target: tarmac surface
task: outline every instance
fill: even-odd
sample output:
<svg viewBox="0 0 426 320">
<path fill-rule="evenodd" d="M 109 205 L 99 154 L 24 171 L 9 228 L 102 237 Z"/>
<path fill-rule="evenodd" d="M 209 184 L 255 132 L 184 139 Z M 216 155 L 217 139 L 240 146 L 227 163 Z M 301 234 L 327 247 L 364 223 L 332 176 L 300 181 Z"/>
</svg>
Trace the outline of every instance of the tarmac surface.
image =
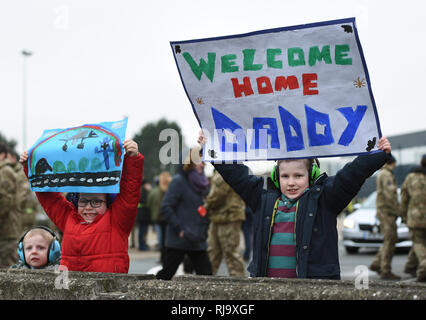
<svg viewBox="0 0 426 320">
<path fill-rule="evenodd" d="M 375 272 L 368 270 L 368 267 L 372 262 L 377 251 L 376 249 L 361 249 L 358 254 L 347 254 L 342 245 L 339 245 L 339 254 L 342 280 L 355 280 L 358 275 L 362 272 L 368 272 L 368 276 L 370 280 L 380 280 L 379 275 Z M 155 274 L 161 269 L 161 265 L 159 261 L 160 255 L 159 251 L 155 250 L 157 243 L 157 237 L 151 225 L 147 235 L 147 243 L 150 248 L 150 251 L 140 251 L 135 248 L 131 248 L 129 243 L 129 253 L 130 261 L 129 274 Z M 393 258 L 392 265 L 392 271 L 401 277 L 401 281 L 412 282 L 417 280 L 410 275 L 403 272 L 404 266 L 407 259 L 407 252 L 396 252 Z M 229 276 L 226 265 L 223 260 L 217 274 L 218 276 Z M 182 263 L 177 271 L 176 275 L 184 275 Z M 241 232 L 240 248 L 242 253 L 244 249 L 244 241 Z M 341 221 L 338 221 L 338 231 L 341 227 Z M 137 244 L 137 230 L 135 236 Z M 249 262 L 245 262 L 246 268 Z M 246 270 L 246 276 L 250 275 Z"/>
</svg>

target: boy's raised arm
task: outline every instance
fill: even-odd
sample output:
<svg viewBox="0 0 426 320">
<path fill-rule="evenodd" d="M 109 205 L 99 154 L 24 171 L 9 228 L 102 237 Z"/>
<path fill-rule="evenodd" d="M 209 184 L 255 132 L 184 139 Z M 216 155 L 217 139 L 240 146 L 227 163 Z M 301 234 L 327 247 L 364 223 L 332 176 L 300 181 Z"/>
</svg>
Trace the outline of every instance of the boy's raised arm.
<svg viewBox="0 0 426 320">
<path fill-rule="evenodd" d="M 73 205 L 63 197 L 61 193 L 55 192 L 35 192 L 36 196 L 44 210 L 49 217 L 52 221 L 60 230 L 64 230 L 66 218 L 69 213 L 74 210 Z M 28 179 L 28 152 L 24 151 L 21 155 L 19 160 L 23 167 L 25 173 Z"/>
<path fill-rule="evenodd" d="M 333 203 L 333 205 L 337 214 L 341 212 L 357 194 L 364 183 L 374 172 L 378 170 L 390 159 L 391 147 L 390 143 L 386 137 L 382 137 L 378 143 L 378 150 L 384 151 L 365 155 L 360 155 L 351 162 L 346 164 L 342 169 L 338 171 L 331 184 L 327 186 L 325 196 L 330 198 L 330 203 Z M 335 199 L 332 202 L 331 199 Z"/>
<path fill-rule="evenodd" d="M 126 152 L 124 159 L 121 179 L 120 182 L 120 192 L 111 207 L 113 218 L 120 228 L 125 233 L 129 233 L 133 226 L 137 213 L 137 208 L 140 198 L 143 173 L 144 157 L 138 150 L 138 146 L 136 142 L 132 140 L 124 140 L 123 145 Z"/>
<path fill-rule="evenodd" d="M 254 210 L 256 209 L 261 193 L 263 189 L 263 179 L 250 174 L 248 167 L 242 164 L 223 164 L 213 163 L 213 165 L 216 169 L 221 175 L 227 184 L 229 184 L 232 188 L 245 202 L 249 206 Z M 201 129 L 199 135 L 198 142 L 202 148 L 207 141 L 207 138 Z"/>
</svg>

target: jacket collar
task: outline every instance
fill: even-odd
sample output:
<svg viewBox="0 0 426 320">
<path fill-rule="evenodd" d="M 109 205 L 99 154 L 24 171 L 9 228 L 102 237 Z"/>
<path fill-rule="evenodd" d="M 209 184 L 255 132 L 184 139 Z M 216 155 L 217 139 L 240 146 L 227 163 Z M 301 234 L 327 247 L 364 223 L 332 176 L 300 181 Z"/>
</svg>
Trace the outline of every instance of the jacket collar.
<svg viewBox="0 0 426 320">
<path fill-rule="evenodd" d="M 328 177 L 327 173 L 324 172 L 315 180 L 313 185 L 322 185 L 324 182 Z"/>
</svg>

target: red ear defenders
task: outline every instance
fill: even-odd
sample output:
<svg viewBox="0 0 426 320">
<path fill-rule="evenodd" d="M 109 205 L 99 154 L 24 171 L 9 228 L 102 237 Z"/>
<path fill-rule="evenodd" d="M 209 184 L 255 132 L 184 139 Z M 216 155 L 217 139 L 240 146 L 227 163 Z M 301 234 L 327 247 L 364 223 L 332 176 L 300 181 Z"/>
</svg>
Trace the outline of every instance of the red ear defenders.
<svg viewBox="0 0 426 320">
<path fill-rule="evenodd" d="M 320 163 L 318 159 L 314 158 L 315 159 L 309 159 L 311 162 L 311 164 L 309 172 L 310 179 L 309 184 L 311 187 L 315 182 L 315 181 L 320 175 L 321 174 L 320 169 Z M 280 189 L 279 178 L 279 168 L 276 164 L 272 169 L 271 174 L 271 179 L 277 189 Z"/>
<path fill-rule="evenodd" d="M 20 259 L 23 263 L 27 265 L 25 258 L 23 243 L 23 241 L 28 232 L 35 229 L 42 229 L 48 231 L 53 237 L 53 239 L 50 244 L 48 249 L 47 262 L 53 262 L 60 258 L 61 256 L 61 247 L 57 239 L 57 237 L 55 233 L 49 228 L 44 226 L 37 226 L 26 231 L 20 239 L 18 243 L 18 245 L 17 252 Z"/>
</svg>

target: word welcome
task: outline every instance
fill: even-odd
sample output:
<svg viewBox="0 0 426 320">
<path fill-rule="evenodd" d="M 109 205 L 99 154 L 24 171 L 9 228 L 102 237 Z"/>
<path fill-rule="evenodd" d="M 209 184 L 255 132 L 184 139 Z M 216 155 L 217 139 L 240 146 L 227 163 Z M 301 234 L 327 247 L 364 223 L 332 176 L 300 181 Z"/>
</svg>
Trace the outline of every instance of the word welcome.
<svg viewBox="0 0 426 320">
<path fill-rule="evenodd" d="M 308 49 L 307 55 L 302 47 L 287 48 L 287 66 L 291 67 L 304 66 L 308 65 L 311 67 L 315 66 L 318 62 L 322 61 L 326 64 L 332 64 L 333 62 L 330 45 L 325 45 L 320 50 L 319 46 L 313 46 Z M 263 59 L 256 57 L 256 49 L 242 49 L 242 65 L 237 64 L 237 54 L 228 54 L 221 56 L 220 60 L 222 73 L 232 73 L 242 71 L 259 71 L 265 68 L 265 63 L 255 63 L 255 60 Z M 198 64 L 189 52 L 183 52 L 182 55 L 197 79 L 200 81 L 203 73 L 213 83 L 216 69 L 216 58 L 217 54 L 214 52 L 208 52 L 207 57 L 207 61 L 201 57 Z M 268 48 L 266 51 L 266 57 L 264 57 L 267 68 L 278 69 L 284 69 L 284 64 L 283 58 L 277 58 L 283 54 L 282 49 L 278 48 Z M 349 57 L 350 47 L 348 44 L 334 45 L 334 63 L 337 65 L 352 65 L 352 58 Z"/>
</svg>

